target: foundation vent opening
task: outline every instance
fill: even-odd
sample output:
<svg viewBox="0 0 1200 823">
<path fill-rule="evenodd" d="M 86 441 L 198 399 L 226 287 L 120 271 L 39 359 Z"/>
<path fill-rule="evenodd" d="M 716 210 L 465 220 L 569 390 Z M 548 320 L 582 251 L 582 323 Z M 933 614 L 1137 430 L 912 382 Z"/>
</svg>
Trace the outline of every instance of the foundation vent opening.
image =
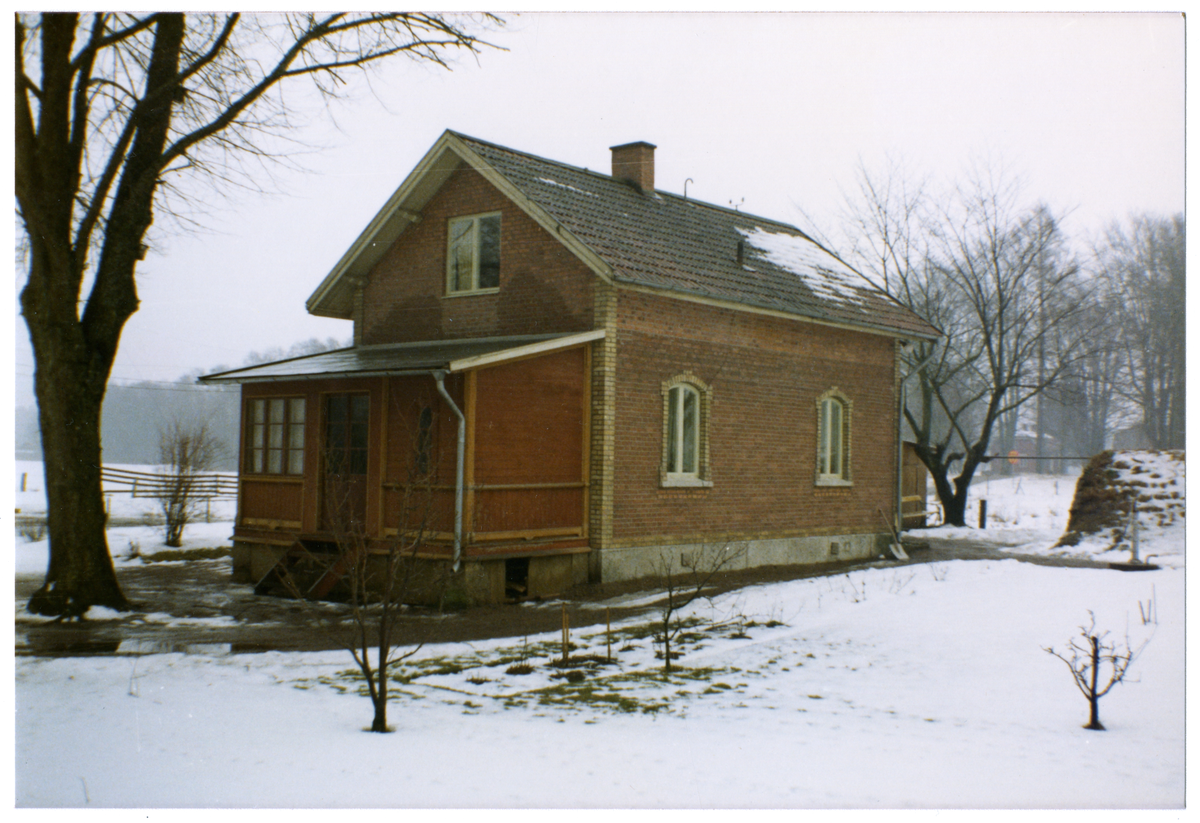
<svg viewBox="0 0 1200 823">
<path fill-rule="evenodd" d="M 507 600 L 520 600 L 528 595 L 529 557 L 511 558 L 505 560 L 505 594 Z"/>
</svg>

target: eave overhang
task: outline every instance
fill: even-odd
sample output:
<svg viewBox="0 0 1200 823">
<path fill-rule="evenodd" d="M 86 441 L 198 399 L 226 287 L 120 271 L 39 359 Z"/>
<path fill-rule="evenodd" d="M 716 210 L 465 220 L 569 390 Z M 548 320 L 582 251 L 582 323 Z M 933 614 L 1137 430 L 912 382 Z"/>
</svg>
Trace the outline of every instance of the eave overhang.
<svg viewBox="0 0 1200 823">
<path fill-rule="evenodd" d="M 482 338 L 361 346 L 279 361 L 202 377 L 199 381 L 209 384 L 247 384 L 307 380 L 431 375 L 464 372 L 539 356 L 587 344 L 605 337 L 604 329 L 572 334 Z"/>
</svg>

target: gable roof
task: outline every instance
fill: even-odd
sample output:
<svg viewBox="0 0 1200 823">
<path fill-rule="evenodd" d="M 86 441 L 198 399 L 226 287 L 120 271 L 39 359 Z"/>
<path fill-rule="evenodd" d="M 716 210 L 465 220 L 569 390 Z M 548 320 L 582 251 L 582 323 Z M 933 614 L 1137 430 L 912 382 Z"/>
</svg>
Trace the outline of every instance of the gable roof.
<svg viewBox="0 0 1200 823">
<path fill-rule="evenodd" d="M 616 283 L 771 311 L 838 325 L 848 325 L 906 337 L 934 338 L 939 331 L 878 289 L 857 272 L 794 226 L 663 192 L 642 190 L 629 181 L 544 159 L 447 130 L 388 201 L 307 302 L 310 313 L 349 318 L 354 283 L 365 276 L 456 168 L 465 162 L 491 182 L 602 277 Z"/>
</svg>

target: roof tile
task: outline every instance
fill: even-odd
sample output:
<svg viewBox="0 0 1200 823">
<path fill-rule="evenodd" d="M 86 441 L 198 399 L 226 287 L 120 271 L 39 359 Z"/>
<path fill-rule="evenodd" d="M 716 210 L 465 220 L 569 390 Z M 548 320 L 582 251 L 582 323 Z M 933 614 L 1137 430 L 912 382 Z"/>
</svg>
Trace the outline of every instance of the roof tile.
<svg viewBox="0 0 1200 823">
<path fill-rule="evenodd" d="M 868 280 L 794 226 L 659 191 L 643 191 L 628 181 L 523 153 L 460 134 L 454 135 L 590 248 L 611 268 L 616 281 L 734 302 L 834 323 L 869 327 L 906 336 L 935 337 L 939 332 L 917 315 L 872 285 Z M 743 261 L 737 262 L 738 241 L 744 241 Z"/>
</svg>

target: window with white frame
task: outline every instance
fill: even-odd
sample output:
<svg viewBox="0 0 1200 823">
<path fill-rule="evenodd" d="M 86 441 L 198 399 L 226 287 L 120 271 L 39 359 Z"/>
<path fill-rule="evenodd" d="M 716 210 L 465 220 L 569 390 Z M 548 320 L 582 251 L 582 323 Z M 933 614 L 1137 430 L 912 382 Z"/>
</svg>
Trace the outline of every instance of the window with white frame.
<svg viewBox="0 0 1200 823">
<path fill-rule="evenodd" d="M 850 402 L 841 392 L 834 388 L 821 395 L 817 402 L 817 483 L 821 485 L 848 485 L 851 479 L 850 470 Z"/>
<path fill-rule="evenodd" d="M 457 294 L 492 290 L 499 288 L 500 248 L 500 213 L 451 218 L 448 224 L 447 276 L 447 294 Z"/>
<path fill-rule="evenodd" d="M 664 422 L 661 480 L 663 486 L 711 486 L 708 477 L 708 417 L 710 402 L 710 389 L 693 375 L 687 374 L 675 378 L 663 384 Z"/>
<path fill-rule="evenodd" d="M 299 475 L 304 473 L 304 458 L 305 399 L 300 397 L 286 398 L 266 398 L 250 400 L 247 407 L 246 458 L 245 470 L 249 473 Z"/>
</svg>

